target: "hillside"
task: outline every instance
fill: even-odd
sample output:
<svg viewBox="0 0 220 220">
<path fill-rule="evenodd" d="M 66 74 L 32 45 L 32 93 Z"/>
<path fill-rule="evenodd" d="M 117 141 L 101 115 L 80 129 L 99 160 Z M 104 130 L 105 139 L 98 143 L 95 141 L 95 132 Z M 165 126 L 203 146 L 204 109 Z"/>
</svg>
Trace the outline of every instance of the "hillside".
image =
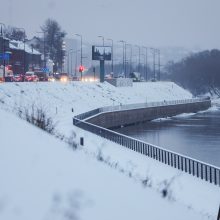
<svg viewBox="0 0 220 220">
<path fill-rule="evenodd" d="M 77 212 L 81 219 L 146 219 L 146 212 L 150 219 L 215 219 L 218 210 L 220 193 L 219 187 L 209 184 L 137 153 L 133 152 L 73 126 L 72 121 L 72 115 L 106 105 L 181 99 L 191 98 L 191 94 L 173 83 L 166 82 L 150 83 L 136 83 L 133 88 L 116 88 L 106 83 L 102 84 L 98 83 L 94 84 L 76 82 L 67 84 L 53 83 L 9 83 L 0 85 L 0 110 L 0 122 L 1 143 L 0 152 L 0 171 L 3 175 L 0 190 L 0 214 L 6 219 L 31 219 L 76 219 L 72 211 Z M 55 134 L 61 134 L 65 136 L 64 140 L 74 139 L 78 144 L 80 137 L 84 137 L 85 145 L 74 152 L 65 144 L 10 114 L 6 113 L 5 110 L 18 115 L 19 111 L 31 110 L 34 105 L 45 110 L 48 116 L 56 123 Z M 167 189 L 167 198 L 162 198 L 162 191 Z M 84 204 L 78 208 L 78 202 Z M 54 209 L 59 211 L 52 213 Z M 70 110 L 74 108 L 74 113 Z"/>
<path fill-rule="evenodd" d="M 5 112 L 0 111 L 0 129 L 1 133 L 0 164 L 1 181 L 0 186 L 0 218 L 6 220 L 18 220 L 69 219 L 106 219 L 132 219 L 177 219 L 181 220 L 189 219 L 198 220 L 202 219 L 200 215 L 189 209 L 180 205 L 162 198 L 158 193 L 143 187 L 137 182 L 111 168 L 97 161 L 80 151 L 72 151 L 68 146 L 29 124 Z M 159 206 L 161 212 L 156 212 Z"/>
</svg>

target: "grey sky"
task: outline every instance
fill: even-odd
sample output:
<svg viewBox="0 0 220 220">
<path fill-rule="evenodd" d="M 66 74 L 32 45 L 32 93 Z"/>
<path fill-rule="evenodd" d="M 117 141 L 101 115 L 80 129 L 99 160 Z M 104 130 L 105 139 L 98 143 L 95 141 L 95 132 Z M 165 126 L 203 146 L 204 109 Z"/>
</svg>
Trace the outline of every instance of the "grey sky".
<svg viewBox="0 0 220 220">
<path fill-rule="evenodd" d="M 75 33 L 82 34 L 84 39 L 89 42 L 102 41 L 96 36 L 100 35 L 117 40 L 124 40 L 130 43 L 134 44 L 150 46 L 178 46 L 193 47 L 198 46 L 202 48 L 220 48 L 220 28 L 219 24 L 220 18 L 220 0 L 0 0 L 1 5 L 0 22 L 7 24 L 26 28 L 28 36 L 32 36 L 36 31 L 39 31 L 40 27 L 48 17 L 56 19 L 67 33 L 69 38 Z M 5 10 L 1 10 L 4 3 Z"/>
</svg>

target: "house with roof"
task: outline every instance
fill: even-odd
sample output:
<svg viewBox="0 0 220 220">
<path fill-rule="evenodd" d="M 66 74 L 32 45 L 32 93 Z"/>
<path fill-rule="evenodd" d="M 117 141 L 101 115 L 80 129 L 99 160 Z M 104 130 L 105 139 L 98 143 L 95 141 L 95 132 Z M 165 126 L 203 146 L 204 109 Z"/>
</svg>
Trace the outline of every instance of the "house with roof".
<svg viewBox="0 0 220 220">
<path fill-rule="evenodd" d="M 17 73 L 22 74 L 30 70 L 38 70 L 41 68 L 42 64 L 42 54 L 33 48 L 33 46 L 31 46 L 21 41 L 18 41 L 12 40 L 9 42 L 10 58 L 8 64 L 12 66 L 12 69 L 14 73 Z"/>
</svg>

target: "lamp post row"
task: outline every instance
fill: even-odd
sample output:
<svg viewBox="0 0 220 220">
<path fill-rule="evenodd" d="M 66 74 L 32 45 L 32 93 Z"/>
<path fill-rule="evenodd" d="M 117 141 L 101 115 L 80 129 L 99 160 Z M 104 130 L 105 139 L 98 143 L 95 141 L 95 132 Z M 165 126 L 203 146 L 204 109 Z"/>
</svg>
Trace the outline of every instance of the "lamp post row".
<svg viewBox="0 0 220 220">
<path fill-rule="evenodd" d="M 160 81 L 160 50 L 155 48 L 142 47 L 145 51 L 145 68 L 144 75 L 145 73 L 145 78 L 147 81 L 148 73 L 148 67 L 147 69 L 148 63 L 148 50 L 149 48 L 152 52 L 153 56 L 153 66 L 154 80 L 156 80 L 156 63 L 155 58 L 156 60 L 156 53 L 158 56 L 158 78 Z M 123 44 L 123 71 L 126 77 L 127 69 L 127 46 L 130 46 L 130 70 L 131 72 L 132 64 L 132 59 L 133 53 L 131 44 L 128 44 L 123 40 L 118 41 Z M 23 60 L 24 64 L 23 66 L 24 74 L 26 69 L 25 48 L 25 36 L 26 36 L 24 28 L 15 28 L 23 31 L 24 37 L 23 44 L 24 42 L 24 51 Z M 74 35 L 80 37 L 80 65 L 83 66 L 82 37 L 82 35 L 78 34 Z M 111 68 L 112 74 L 114 71 L 114 65 L 113 52 L 114 42 L 111 38 L 107 39 L 107 40 L 111 41 L 112 53 L 112 59 Z M 140 61 L 141 51 L 141 46 L 136 45 L 134 46 L 138 48 L 138 72 L 140 72 L 140 68 L 141 64 Z M 45 51 L 45 32 L 43 31 L 41 32 L 37 32 L 39 33 L 43 33 L 44 35 L 44 67 L 46 66 Z M 1 29 L 1 33 L 3 41 L 4 42 L 4 32 L 3 33 L 2 28 L 3 26 L 5 30 L 5 25 L 4 23 L 0 23 Z M 68 73 L 69 71 L 69 58 L 70 52 L 73 52 L 72 49 L 68 52 Z M 98 37 L 102 38 L 103 47 L 105 44 L 105 40 L 104 36 L 98 36 Z M 3 58 L 3 62 L 4 70 L 3 76 L 5 76 L 5 61 Z M 4 55 L 4 43 L 3 44 L 2 49 Z M 74 54 L 76 51 L 76 54 L 79 50 L 75 51 L 74 50 Z M 81 80 L 82 78 L 82 71 L 81 73 Z M 72 63 L 72 58 L 71 61 Z"/>
</svg>

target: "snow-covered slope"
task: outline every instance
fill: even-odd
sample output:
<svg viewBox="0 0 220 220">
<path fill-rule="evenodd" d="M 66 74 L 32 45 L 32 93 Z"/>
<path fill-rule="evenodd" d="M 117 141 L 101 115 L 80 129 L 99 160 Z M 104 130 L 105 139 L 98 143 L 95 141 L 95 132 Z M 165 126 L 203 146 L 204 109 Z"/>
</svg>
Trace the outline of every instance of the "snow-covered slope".
<svg viewBox="0 0 220 220">
<path fill-rule="evenodd" d="M 22 192 L 30 186 L 31 193 L 37 186 L 41 187 L 41 181 L 48 176 L 48 182 L 44 182 L 48 188 L 41 188 L 37 189 L 48 195 L 55 194 L 55 199 L 50 201 L 50 210 L 55 208 L 58 200 L 62 200 L 62 204 L 58 201 L 60 210 L 69 200 L 67 193 L 71 193 L 75 190 L 74 186 L 75 182 L 86 191 L 95 188 L 97 175 L 101 178 L 96 186 L 101 190 L 98 194 L 98 201 L 102 204 L 96 209 L 91 209 L 94 213 L 90 219 L 100 219 L 93 216 L 103 209 L 100 215 L 102 219 L 123 219 L 128 219 L 126 213 L 134 219 L 145 219 L 145 211 L 151 213 L 155 212 L 155 218 L 150 215 L 151 219 L 162 219 L 158 210 L 166 205 L 159 205 L 155 211 L 156 198 L 161 197 L 161 190 L 168 188 L 168 194 L 172 201 L 167 203 L 176 211 L 176 206 L 182 206 L 184 211 L 180 212 L 183 216 L 195 212 L 198 217 L 188 217 L 184 219 L 215 219 L 219 204 L 220 192 L 219 188 L 206 182 L 169 167 L 129 150 L 73 126 L 72 121 L 72 116 L 102 106 L 165 100 L 188 99 L 193 95 L 171 82 L 159 82 L 137 83 L 131 88 L 115 88 L 109 84 L 72 82 L 67 84 L 55 83 L 8 83 L 0 85 L 0 108 L 17 114 L 19 109 L 31 109 L 33 105 L 45 109 L 48 116 L 52 117 L 53 121 L 57 123 L 56 132 L 70 138 L 72 132 L 76 132 L 76 141 L 79 142 L 79 137 L 84 137 L 85 147 L 79 152 L 73 153 L 62 148 L 67 148 L 63 143 L 59 143 L 36 129 L 32 130 L 38 134 L 28 133 L 31 127 L 25 123 L 10 116 L 1 111 L 0 117 L 0 138 L 4 137 L 4 145 L 0 145 L 1 151 L 6 152 L 12 156 L 6 158 L 0 168 L 5 177 L 5 184 L 10 183 L 13 189 L 16 179 L 6 180 L 9 174 L 16 178 L 16 174 L 26 169 L 22 175 L 17 176 L 20 185 L 30 184 L 20 190 L 12 189 L 20 193 L 17 198 L 22 197 Z M 95 159 L 100 152 L 105 161 L 105 165 L 100 165 L 104 171 L 96 171 L 96 164 L 94 170 L 85 174 L 93 164 Z M 165 219 L 181 219 L 181 216 L 166 216 L 172 212 L 168 209 L 161 209 Z M 146 180 L 151 189 L 143 192 L 143 197 L 138 194 L 142 194 L 141 181 Z M 0 195 L 0 212 L 7 202 L 7 195 Z M 121 184 L 124 174 L 130 177 L 127 189 Z M 106 190 L 111 186 L 116 188 L 116 193 L 121 189 L 123 194 L 114 194 L 112 189 L 110 194 L 106 194 Z M 37 205 L 30 197 L 24 197 L 24 201 L 31 201 L 32 211 Z M 32 166 L 37 169 L 37 177 L 32 177 L 33 173 L 27 168 Z M 83 183 L 76 181 L 78 172 L 82 172 Z M 112 175 L 110 170 L 106 165 L 113 167 L 118 173 Z M 117 217 L 117 207 L 121 207 L 123 214 Z M 130 194 L 129 190 L 137 186 L 141 188 Z M 34 180 L 38 179 L 34 185 L 35 181 L 27 180 L 27 172 Z M 17 160 L 16 155 L 24 156 L 28 155 L 26 163 L 25 157 Z M 94 200 L 93 193 L 91 197 L 86 195 L 86 201 Z M 36 151 L 40 146 L 38 154 L 31 151 L 31 145 Z M 63 177 L 60 189 L 55 182 L 60 182 Z M 107 212 L 113 212 L 106 217 L 102 216 Z M 55 177 L 55 181 L 50 176 L 51 171 Z M 68 170 L 65 174 L 59 169 Z M 119 188 L 114 185 L 118 180 Z M 53 152 L 59 144 L 59 150 Z M 52 154 L 54 158 L 52 163 L 50 161 Z M 63 198 L 59 197 L 61 190 Z M 15 120 L 15 124 L 9 122 Z M 5 202 L 1 203 L 1 197 Z M 152 208 L 147 211 L 148 206 Z M 72 161 L 79 161 L 74 164 Z M 4 168 L 9 167 L 10 171 Z M 107 182 L 112 183 L 107 186 Z M 13 210 L 17 210 L 14 205 Z M 74 112 L 70 111 L 73 107 Z M 66 205 L 70 207 L 71 203 Z"/>
<path fill-rule="evenodd" d="M 139 182 L 113 169 L 85 154 L 81 150 L 73 151 L 68 146 L 49 135 L 27 123 L 1 110 L 0 111 L 0 128 L 1 136 L 0 159 L 0 172 L 1 176 L 0 187 L 0 219 L 9 220 L 58 220 L 94 219 L 98 220 L 127 219 L 127 220 L 142 219 L 160 220 L 164 219 L 175 220 L 201 220 L 208 218 L 195 212 L 191 209 L 183 206 L 175 202 L 162 198 L 160 194 L 148 188 L 144 188 Z"/>
<path fill-rule="evenodd" d="M 71 119 L 73 115 L 77 114 L 100 107 L 111 105 L 115 105 L 133 103 L 140 103 L 164 100 L 173 100 L 191 98 L 192 96 L 189 92 L 185 90 L 173 83 L 169 82 L 158 82 L 134 83 L 134 87 L 127 87 L 117 88 L 107 83 L 89 83 L 73 82 L 65 84 L 60 83 L 13 83 L 1 84 L 0 89 L 0 107 L 10 111 L 23 107 L 30 109 L 33 104 L 43 107 L 47 111 L 49 115 L 53 117 L 56 122 L 58 122 L 58 129 L 67 135 L 72 128 L 72 121 Z M 74 108 L 74 113 L 70 110 Z"/>
</svg>

